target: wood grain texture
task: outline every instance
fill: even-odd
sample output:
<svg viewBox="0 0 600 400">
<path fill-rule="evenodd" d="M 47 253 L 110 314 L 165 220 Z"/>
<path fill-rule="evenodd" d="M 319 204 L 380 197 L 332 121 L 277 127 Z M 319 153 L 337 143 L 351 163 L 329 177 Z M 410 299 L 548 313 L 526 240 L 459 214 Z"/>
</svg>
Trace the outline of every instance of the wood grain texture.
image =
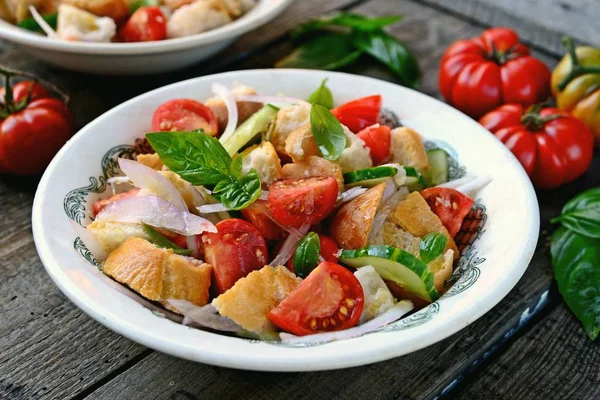
<svg viewBox="0 0 600 400">
<path fill-rule="evenodd" d="M 436 7 L 459 15 L 483 26 L 507 26 L 516 30 L 529 43 L 550 52 L 556 56 L 562 56 L 565 52 L 560 40 L 564 35 L 571 35 L 577 42 L 600 46 L 600 26 L 598 22 L 600 15 L 596 0 L 450 0 L 413 0 L 418 2 Z"/>
</svg>

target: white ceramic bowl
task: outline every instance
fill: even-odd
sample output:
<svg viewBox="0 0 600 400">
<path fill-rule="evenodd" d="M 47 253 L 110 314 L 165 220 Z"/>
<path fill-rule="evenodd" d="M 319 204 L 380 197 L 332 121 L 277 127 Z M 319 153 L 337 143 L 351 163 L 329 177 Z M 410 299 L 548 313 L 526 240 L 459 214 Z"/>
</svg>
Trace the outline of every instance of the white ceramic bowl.
<svg viewBox="0 0 600 400">
<path fill-rule="evenodd" d="M 185 67 L 206 59 L 227 47 L 240 36 L 272 20 L 294 1 L 292 0 L 260 0 L 252 10 L 240 18 L 222 27 L 196 35 L 180 38 L 154 42 L 132 43 L 94 43 L 72 42 L 54 39 L 22 29 L 3 20 L 0 20 L 0 38 L 13 42 L 22 46 L 24 50 L 43 60 L 63 68 L 76 71 L 106 75 L 137 75 L 161 73 L 171 71 Z"/>
<path fill-rule="evenodd" d="M 256 70 L 225 73 L 189 80 L 158 89 L 133 99 L 106 113 L 80 131 L 57 155 L 47 169 L 39 185 L 33 208 L 33 232 L 38 252 L 51 278 L 74 303 L 100 323 L 133 340 L 160 351 L 191 360 L 222 366 L 254 370 L 291 371 L 323 370 L 361 365 L 395 357 L 426 347 L 459 331 L 491 309 L 513 288 L 526 269 L 536 246 L 539 227 L 539 209 L 534 191 L 523 169 L 513 155 L 493 136 L 471 119 L 445 104 L 418 92 L 376 79 L 333 72 L 294 70 Z M 211 83 L 217 82 L 227 85 L 237 81 L 253 86 L 262 94 L 282 93 L 306 99 L 326 76 L 337 104 L 366 95 L 382 94 L 384 106 L 398 114 L 404 123 L 438 144 L 456 152 L 458 163 L 452 163 L 451 174 L 458 175 L 464 166 L 471 173 L 490 176 L 493 180 L 478 196 L 467 230 L 459 241 L 464 253 L 453 278 L 459 279 L 439 301 L 385 329 L 356 338 L 308 347 L 292 347 L 225 336 L 185 327 L 160 317 L 107 285 L 71 226 L 70 219 L 84 225 L 88 224 L 91 204 L 106 190 L 106 179 L 116 173 L 116 156 L 132 157 L 134 139 L 151 130 L 151 116 L 158 105 L 172 98 L 187 97 L 203 100 L 210 96 Z"/>
</svg>

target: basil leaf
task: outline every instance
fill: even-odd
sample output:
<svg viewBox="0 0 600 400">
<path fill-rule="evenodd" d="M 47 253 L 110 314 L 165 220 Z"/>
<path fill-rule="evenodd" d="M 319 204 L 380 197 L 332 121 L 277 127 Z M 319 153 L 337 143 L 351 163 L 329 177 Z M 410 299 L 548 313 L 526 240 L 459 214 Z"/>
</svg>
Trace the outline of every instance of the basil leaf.
<svg viewBox="0 0 600 400">
<path fill-rule="evenodd" d="M 244 155 L 240 154 L 234 158 L 230 166 L 230 173 L 234 178 L 239 179 L 242 177 L 242 172 L 243 162 L 242 164 L 243 158 L 243 156 Z"/>
<path fill-rule="evenodd" d="M 446 236 L 436 232 L 431 233 L 426 235 L 421 239 L 420 245 L 419 243 L 420 252 L 419 256 L 422 261 L 427 264 L 434 260 L 444 253 L 447 244 L 447 240 Z"/>
<path fill-rule="evenodd" d="M 158 132 L 145 134 L 152 147 L 158 154 L 162 162 L 185 180 L 196 186 L 210 186 L 215 185 L 229 176 L 230 167 L 232 159 L 217 139 L 204 134 L 188 132 Z"/>
<path fill-rule="evenodd" d="M 310 121 L 312 133 L 316 143 L 323 157 L 328 160 L 335 160 L 339 158 L 346 146 L 346 138 L 343 127 L 336 117 L 326 108 L 320 105 L 316 104 L 311 108 L 310 117 Z"/>
<path fill-rule="evenodd" d="M 43 32 L 42 28 L 39 25 L 36 20 L 32 16 L 18 23 L 18 26 L 25 29 L 36 32 Z M 53 29 L 56 29 L 57 25 L 58 13 L 54 13 L 41 16 Z"/>
<path fill-rule="evenodd" d="M 564 205 L 561 216 L 553 219 L 552 222 L 560 222 L 565 227 L 585 236 L 596 239 L 600 239 L 600 188 L 595 188 L 586 191 L 575 197 Z"/>
<path fill-rule="evenodd" d="M 184 255 L 192 255 L 192 250 L 182 248 L 178 246 L 174 243 L 169 240 L 150 226 L 142 222 L 144 232 L 149 236 L 150 242 L 154 244 L 158 247 L 168 249 L 172 249 L 175 254 Z"/>
<path fill-rule="evenodd" d="M 321 84 L 317 90 L 311 94 L 308 100 L 311 104 L 318 104 L 331 110 L 334 106 L 333 96 L 330 90 L 326 85 L 327 77 L 321 83 Z"/>
<path fill-rule="evenodd" d="M 317 266 L 319 261 L 320 247 L 320 240 L 317 234 L 313 232 L 309 232 L 305 237 L 300 240 L 293 256 L 293 261 L 294 271 L 296 275 L 302 278 L 306 278 Z"/>
<path fill-rule="evenodd" d="M 420 71 L 417 60 L 413 54 L 409 52 L 405 46 L 383 31 L 379 30 L 371 32 L 363 32 L 357 31 L 352 36 L 356 47 L 369 54 L 383 63 L 397 75 L 405 85 L 413 88 L 417 86 L 420 78 Z"/>
<path fill-rule="evenodd" d="M 596 339 L 600 331 L 600 269 L 597 264 L 600 259 L 600 240 L 593 239 L 579 234 L 568 229 L 563 226 L 553 233 L 551 248 L 552 261 L 559 290 L 568 306 L 582 323 L 587 334 L 592 340 Z"/>
<path fill-rule="evenodd" d="M 260 178 L 256 170 L 253 169 L 239 179 L 232 177 L 223 180 L 218 183 L 213 190 L 213 195 L 219 199 L 226 207 L 236 210 L 242 209 L 248 206 L 257 200 L 260 196 L 262 191 Z"/>
<path fill-rule="evenodd" d="M 343 67 L 349 64 L 358 58 L 363 53 L 353 45 L 351 36 L 343 34 L 328 33 L 319 36 L 305 43 L 300 46 L 290 54 L 277 62 L 275 66 L 278 68 L 297 68 L 316 69 L 331 70 Z"/>
<path fill-rule="evenodd" d="M 345 27 L 365 31 L 373 31 L 395 23 L 401 20 L 402 16 L 369 17 L 353 13 L 342 12 L 334 15 L 321 17 L 305 23 L 294 29 L 291 33 L 292 38 L 297 38 L 306 34 L 317 31 L 333 26 Z"/>
</svg>

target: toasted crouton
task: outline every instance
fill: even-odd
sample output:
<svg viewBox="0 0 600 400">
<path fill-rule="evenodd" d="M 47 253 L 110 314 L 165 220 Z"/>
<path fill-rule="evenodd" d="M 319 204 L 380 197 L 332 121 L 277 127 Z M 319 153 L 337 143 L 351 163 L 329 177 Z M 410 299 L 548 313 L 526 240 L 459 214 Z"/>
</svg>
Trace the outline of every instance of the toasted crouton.
<svg viewBox="0 0 600 400">
<path fill-rule="evenodd" d="M 320 154 L 318 147 L 312 134 L 310 123 L 301 126 L 289 134 L 285 142 L 285 153 L 295 162 L 301 162 L 307 159 L 311 156 L 316 156 Z"/>
<path fill-rule="evenodd" d="M 448 248 L 445 253 L 441 255 L 437 258 L 428 264 L 429 269 L 434 273 L 434 285 L 440 294 L 442 294 L 444 290 L 444 286 L 446 281 L 451 277 L 453 269 L 453 262 L 454 252 Z"/>
<path fill-rule="evenodd" d="M 420 238 L 414 236 L 407 232 L 391 221 L 385 221 L 380 231 L 370 236 L 369 244 L 374 245 L 386 245 L 398 248 L 408 252 L 415 256 L 419 257 L 419 252 Z"/>
<path fill-rule="evenodd" d="M 454 251 L 454 258 L 458 260 L 459 254 L 455 242 L 447 230 L 442 224 L 440 220 L 431 210 L 428 204 L 418 192 L 412 192 L 406 199 L 402 201 L 390 215 L 387 220 L 392 222 L 404 230 L 412 235 L 420 238 L 432 232 L 437 232 L 442 234 L 447 237 L 448 241 L 446 248 Z"/>
<path fill-rule="evenodd" d="M 212 266 L 190 257 L 186 257 L 174 254 L 172 250 L 159 248 L 146 240 L 132 237 L 128 239 L 109 255 L 103 266 L 104 273 L 121 283 L 125 284 L 143 296 L 151 300 L 160 302 L 168 309 L 176 312 L 178 311 L 167 303 L 166 299 L 183 299 L 199 306 L 207 304 L 208 300 Z"/>
<path fill-rule="evenodd" d="M 347 141 L 346 147 L 338 160 L 344 173 L 360 169 L 369 168 L 373 166 L 369 148 L 365 146 L 365 142 L 356 135 L 350 131 L 347 127 L 343 126 Z"/>
<path fill-rule="evenodd" d="M 311 106 L 307 104 L 297 104 L 282 108 L 278 111 L 276 119 L 271 125 L 266 139 L 272 143 L 280 157 L 286 157 L 287 155 L 285 148 L 287 139 L 290 134 L 302 126 L 309 124 L 310 120 L 310 114 Z"/>
<path fill-rule="evenodd" d="M 344 181 L 341 167 L 338 163 L 330 161 L 318 156 L 310 156 L 305 161 L 301 162 L 286 164 L 282 168 L 283 179 L 294 179 L 305 178 L 313 176 L 330 176 L 335 178 L 338 183 L 338 188 L 340 192 L 344 190 Z"/>
<path fill-rule="evenodd" d="M 237 281 L 233 287 L 212 301 L 212 305 L 218 310 L 220 314 L 231 319 L 248 331 L 259 333 L 275 331 L 275 327 L 268 318 L 269 312 L 273 309 L 291 292 L 303 281 L 283 266 L 275 267 L 265 266 L 260 270 L 252 272 L 244 278 Z"/>
<path fill-rule="evenodd" d="M 134 237 L 149 239 L 141 224 L 109 221 L 103 220 L 96 220 L 91 224 L 86 227 L 86 228 L 95 238 L 106 252 L 107 254 L 110 253 L 122 244 L 129 238 Z"/>
<path fill-rule="evenodd" d="M 360 196 L 352 200 L 341 207 L 334 217 L 331 224 L 330 232 L 332 236 L 343 249 L 356 249 L 361 248 L 367 245 L 372 223 L 382 198 L 386 184 L 382 183 L 370 189 Z"/>
<path fill-rule="evenodd" d="M 266 188 L 274 182 L 278 180 L 282 179 L 282 169 L 280 160 L 272 144 L 266 141 L 258 145 L 252 146 L 242 152 L 242 173 L 247 173 L 252 169 L 256 169 L 264 187 Z"/>
<path fill-rule="evenodd" d="M 404 127 L 400 127 L 391 131 L 391 136 L 390 155 L 387 162 L 398 163 L 405 166 L 411 166 L 421 171 L 427 170 L 429 164 L 424 145 L 421 137 L 417 132 L 410 128 Z"/>
<path fill-rule="evenodd" d="M 31 16 L 29 9 L 29 6 L 34 6 L 39 13 L 43 15 L 56 12 L 57 4 L 56 0 L 0 0 L 0 18 L 1 18 L 13 23 L 19 23 Z"/>
<path fill-rule="evenodd" d="M 62 4 L 68 4 L 101 17 L 109 17 L 118 22 L 124 21 L 127 17 L 129 13 L 128 5 L 125 0 L 62 0 Z"/>
<path fill-rule="evenodd" d="M 219 129 L 219 133 L 222 133 L 227 125 L 228 121 L 228 112 L 225 103 L 221 97 L 216 96 L 208 99 L 205 103 L 206 106 L 211 109 L 217 120 Z M 253 114 L 262 108 L 262 104 L 253 102 L 236 102 L 238 113 L 238 126 L 249 118 Z M 237 83 L 234 83 L 231 92 L 234 96 L 248 95 L 257 95 L 256 91 L 251 87 Z"/>
<path fill-rule="evenodd" d="M 157 153 L 152 153 L 154 154 L 139 154 L 136 159 L 137 161 L 146 166 L 155 170 L 162 170 L 164 165 Z"/>
</svg>

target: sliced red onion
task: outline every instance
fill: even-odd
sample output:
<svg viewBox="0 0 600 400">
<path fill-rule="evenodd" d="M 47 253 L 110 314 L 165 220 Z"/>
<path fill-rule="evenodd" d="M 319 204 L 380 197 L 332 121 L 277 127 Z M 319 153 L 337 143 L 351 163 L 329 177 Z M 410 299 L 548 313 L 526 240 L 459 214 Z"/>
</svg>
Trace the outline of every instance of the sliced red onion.
<svg viewBox="0 0 600 400">
<path fill-rule="evenodd" d="M 298 230 L 298 232 L 290 233 L 283 243 L 283 244 L 279 252 L 273 261 L 268 265 L 275 266 L 284 265 L 292 256 L 295 250 L 300 239 L 306 235 L 310 228 L 310 224 L 303 224 Z"/>
<path fill-rule="evenodd" d="M 407 197 L 409 193 L 408 189 L 404 186 L 394 193 L 386 200 L 381 203 L 371 225 L 371 228 L 369 236 L 369 243 L 372 238 L 376 236 L 382 228 L 385 221 L 388 217 L 391 212 L 397 207 L 399 203 Z"/>
<path fill-rule="evenodd" d="M 282 104 L 295 104 L 311 106 L 309 105 L 311 104 L 304 100 L 296 98 L 291 97 L 279 96 L 273 96 L 251 95 L 237 95 L 235 97 L 236 101 L 245 102 L 265 103 Z"/>
<path fill-rule="evenodd" d="M 436 186 L 434 187 L 445 188 L 450 188 L 455 189 L 460 186 L 473 181 L 478 178 L 476 176 L 469 174 L 468 174 L 463 177 L 455 180 L 453 180 Z"/>
<path fill-rule="evenodd" d="M 113 195 L 117 194 L 116 193 L 115 185 L 122 184 L 131 184 L 130 178 L 126 177 L 118 176 L 116 177 L 112 177 L 108 179 L 107 178 L 107 183 L 110 185 L 111 189 Z"/>
<path fill-rule="evenodd" d="M 402 300 L 385 312 L 377 317 L 363 324 L 349 329 L 338 331 L 321 333 L 303 336 L 298 336 L 282 332 L 280 335 L 282 342 L 288 344 L 305 344 L 327 342 L 337 340 L 342 340 L 357 337 L 377 330 L 398 320 L 414 308 L 413 303 L 407 300 Z"/>
<path fill-rule="evenodd" d="M 34 19 L 38 24 L 42 30 L 46 33 L 49 38 L 57 38 L 57 34 L 55 30 L 47 23 L 39 13 L 34 6 L 30 5 L 29 10 L 31 14 Z"/>
<path fill-rule="evenodd" d="M 260 211 L 264 214 L 282 229 L 289 233 L 297 236 L 301 236 L 305 235 L 300 232 L 297 228 L 282 224 L 274 218 L 270 210 L 266 205 L 257 202 L 253 203 L 253 207 Z"/>
<path fill-rule="evenodd" d="M 238 120 L 239 118 L 237 105 L 235 97 L 229 89 L 223 85 L 215 82 L 212 86 L 213 93 L 221 97 L 225 104 L 227 109 L 228 115 L 228 122 L 221 136 L 220 141 L 222 142 L 230 137 L 234 132 L 237 126 Z"/>
<path fill-rule="evenodd" d="M 359 187 L 354 187 L 338 195 L 337 201 L 337 205 L 350 201 L 356 198 L 365 193 L 368 189 L 369 188 Z"/>
<path fill-rule="evenodd" d="M 197 207 L 197 210 L 202 214 L 207 214 L 231 211 L 232 209 L 228 207 L 221 203 L 217 203 L 213 204 L 207 204 Z"/>
<path fill-rule="evenodd" d="M 172 204 L 160 197 L 154 196 L 137 196 L 119 200 L 106 206 L 97 216 L 97 220 L 108 220 L 121 222 L 138 223 L 143 222 L 155 227 L 163 228 L 188 236 L 195 235 L 205 232 L 217 232 L 215 225 L 208 220 L 185 211 L 180 211 Z"/>
<path fill-rule="evenodd" d="M 212 311 L 214 307 L 212 309 L 198 306 L 186 300 L 178 299 L 166 299 L 167 303 L 174 307 L 187 318 L 199 325 L 203 327 L 225 332 L 233 332 L 240 331 L 242 328 L 230 319 L 222 316 L 217 313 Z"/>
<path fill-rule="evenodd" d="M 172 182 L 155 170 L 135 161 L 127 159 L 119 158 L 118 161 L 121 169 L 133 183 L 137 187 L 141 189 L 145 189 L 155 195 L 163 198 L 181 211 L 188 211 L 187 206 L 181 195 Z"/>
<path fill-rule="evenodd" d="M 398 190 L 398 186 L 396 184 L 394 179 L 392 178 L 391 178 L 386 181 L 386 185 L 383 193 L 381 201 L 382 203 L 386 201 L 390 198 L 391 198 L 394 193 Z"/>
<path fill-rule="evenodd" d="M 69 221 L 74 230 L 97 261 L 102 262 L 109 256 L 102 246 L 96 239 L 91 232 L 79 224 L 74 221 L 69 219 Z"/>
<path fill-rule="evenodd" d="M 201 186 L 193 186 L 193 201 L 196 206 L 196 210 L 198 211 L 198 207 L 207 204 L 213 204 L 213 200 L 215 203 L 217 199 L 213 199 L 210 193 L 210 191 Z M 222 220 L 229 219 L 230 217 L 229 213 L 224 211 L 212 214 L 205 215 L 206 218 L 215 224 Z"/>
</svg>

